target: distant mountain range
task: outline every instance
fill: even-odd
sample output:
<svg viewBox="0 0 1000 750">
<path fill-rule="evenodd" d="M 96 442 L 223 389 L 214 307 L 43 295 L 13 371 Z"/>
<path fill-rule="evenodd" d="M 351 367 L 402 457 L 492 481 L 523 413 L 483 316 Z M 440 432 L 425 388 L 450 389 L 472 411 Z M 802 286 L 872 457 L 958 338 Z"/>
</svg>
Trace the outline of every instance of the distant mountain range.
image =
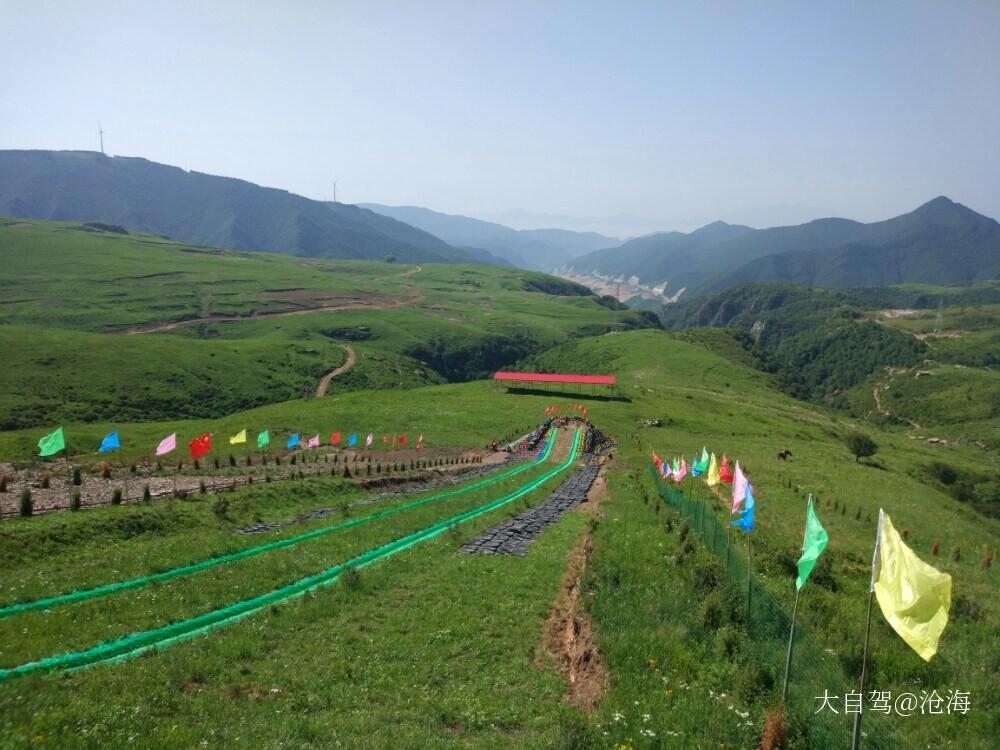
<svg viewBox="0 0 1000 750">
<path fill-rule="evenodd" d="M 850 287 L 917 282 L 964 283 L 1000 277 L 1000 223 L 941 196 L 909 213 L 888 220 L 867 224 L 840 218 L 819 219 L 802 225 L 757 230 L 749 227 L 716 222 L 690 233 L 670 232 L 646 236 L 574 259 L 570 264 L 575 272 L 638 278 L 641 283 L 657 285 L 665 283 L 667 296 L 684 289 L 686 296 L 715 292 L 743 282 L 799 283 L 819 286 Z"/>
<path fill-rule="evenodd" d="M 619 240 L 593 232 L 578 232 L 555 228 L 543 229 L 518 230 L 499 224 L 459 215 L 451 215 L 420 207 L 406 206 L 395 207 L 363 202 L 361 207 L 406 223 L 430 233 L 450 244 L 461 248 L 485 250 L 508 261 L 518 267 L 540 270 L 551 270 L 582 254 L 619 244 Z"/>
<path fill-rule="evenodd" d="M 242 180 L 209 175 L 132 157 L 109 157 L 96 152 L 0 150 L 0 216 L 52 220 L 95 221 L 158 234 L 193 244 L 329 258 L 380 260 L 392 254 L 399 262 L 481 262 L 510 265 L 484 250 L 461 250 L 424 231 L 371 211 L 347 204 L 316 201 L 278 189 L 262 187 Z"/>
</svg>

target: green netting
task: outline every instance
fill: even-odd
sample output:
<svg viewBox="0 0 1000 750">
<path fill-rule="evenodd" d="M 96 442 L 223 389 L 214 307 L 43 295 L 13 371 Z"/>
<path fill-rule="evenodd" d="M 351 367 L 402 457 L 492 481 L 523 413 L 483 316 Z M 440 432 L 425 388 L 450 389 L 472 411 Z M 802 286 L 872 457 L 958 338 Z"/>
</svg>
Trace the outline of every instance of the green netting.
<svg viewBox="0 0 1000 750">
<path fill-rule="evenodd" d="M 690 499 L 678 488 L 667 485 L 651 465 L 650 469 L 658 493 L 664 502 L 688 520 L 691 530 L 720 561 L 737 590 L 743 592 L 742 613 L 754 656 L 776 679 L 776 691 L 779 696 L 783 679 L 791 621 L 791 615 L 778 600 L 755 580 L 750 581 L 748 598 L 746 536 L 741 530 L 727 526 L 728 516 L 719 517 L 707 501 Z M 805 733 L 808 748 L 850 748 L 853 716 L 834 715 L 828 711 L 816 714 L 817 702 L 814 696 L 822 696 L 825 690 L 840 696 L 857 689 L 856 680 L 846 677 L 836 657 L 821 649 L 798 621 L 793 646 L 793 658 L 786 709 L 790 723 Z M 863 725 L 865 750 L 887 750 L 897 747 L 890 727 L 878 722 L 884 717 L 868 714 Z"/>
<path fill-rule="evenodd" d="M 555 443 L 556 433 L 553 429 L 541 455 L 535 460 L 480 481 L 352 520 L 326 526 L 283 539 L 173 568 L 153 574 L 89 588 L 79 589 L 58 595 L 0 607 L 0 619 L 25 612 L 56 607 L 61 605 L 100 598 L 121 591 L 137 589 L 154 582 L 160 582 L 200 572 L 221 564 L 234 562 L 276 550 L 291 547 L 303 542 L 384 518 L 434 502 L 488 487 L 528 470 L 547 460 Z"/>
<path fill-rule="evenodd" d="M 265 594 L 240 601 L 219 609 L 165 626 L 137 633 L 81 651 L 56 655 L 8 669 L 0 669 L 0 682 L 32 673 L 59 670 L 72 671 L 104 663 L 115 663 L 195 637 L 229 625 L 273 605 L 335 582 L 346 569 L 363 567 L 439 535 L 454 526 L 496 509 L 529 493 L 569 467 L 575 461 L 580 441 L 580 430 L 576 429 L 570 453 L 564 462 L 503 497 L 450 517 L 423 529 L 365 552 L 345 562 Z M 546 450 L 546 456 L 555 440 L 554 434 Z"/>
</svg>

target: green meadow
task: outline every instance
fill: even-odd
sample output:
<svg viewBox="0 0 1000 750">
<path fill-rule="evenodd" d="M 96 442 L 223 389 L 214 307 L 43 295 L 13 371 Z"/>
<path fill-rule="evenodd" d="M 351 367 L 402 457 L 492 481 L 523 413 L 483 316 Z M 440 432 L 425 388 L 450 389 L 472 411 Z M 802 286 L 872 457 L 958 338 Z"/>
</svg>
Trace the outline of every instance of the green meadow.
<svg viewBox="0 0 1000 750">
<path fill-rule="evenodd" d="M 788 613 L 794 601 L 793 579 L 809 494 L 831 541 L 799 604 L 798 626 L 828 659 L 832 691 L 857 680 L 876 518 L 882 507 L 921 558 L 953 576 L 952 612 L 937 655 L 928 665 L 893 632 L 875 608 L 868 688 L 901 693 L 968 691 L 972 710 L 966 715 L 865 716 L 866 726 L 896 747 L 992 748 L 1000 732 L 997 566 L 987 564 L 1000 538 L 1000 520 L 982 500 L 996 484 L 996 414 L 982 397 L 993 381 L 941 359 L 932 375 L 894 380 L 885 394 L 899 417 L 955 427 L 946 443 L 916 439 L 908 422 L 864 418 L 788 397 L 726 331 L 618 330 L 650 323 L 539 274 L 484 267 L 331 262 L 186 247 L 160 238 L 87 232 L 76 225 L 9 222 L 0 231 L 6 268 L 0 334 L 8 360 L 0 387 L 5 426 L 0 435 L 0 461 L 38 468 L 36 440 L 57 424 L 64 425 L 72 461 L 92 471 L 101 436 L 117 428 L 124 462 L 146 457 L 163 435 L 214 433 L 217 457 L 229 454 L 226 436 L 269 429 L 276 444 L 286 433 L 423 433 L 427 450 L 480 447 L 538 425 L 550 405 L 586 404 L 590 421 L 618 442 L 607 465 L 608 493 L 599 510 L 573 511 L 543 532 L 524 557 L 458 554 L 464 541 L 546 498 L 572 469 L 542 481 L 566 456 L 568 429 L 551 459 L 490 485 L 408 508 L 434 491 L 348 508 L 367 494 L 346 479 L 325 476 L 255 485 L 231 492 L 0 520 L 0 606 L 155 573 L 396 508 L 397 512 L 286 547 L 97 599 L 0 617 L 0 670 L 175 623 L 290 585 L 363 553 L 523 490 L 525 494 L 341 579 L 194 638 L 117 663 L 0 681 L 0 746 L 11 747 L 740 748 L 757 747 L 780 700 L 781 676 L 774 654 L 745 632 L 744 592 L 660 498 L 648 470 L 651 452 L 670 457 L 708 450 L 739 460 L 758 490 L 751 578 Z M 559 659 L 544 649 L 549 613 L 565 593 L 568 564 L 589 538 L 579 594 L 603 673 L 593 711 L 570 702 Z M 617 395 L 582 390 L 510 392 L 481 377 L 500 366 L 617 375 Z M 811 700 L 793 669 L 789 748 L 826 750 L 810 733 Z M 338 513 L 247 537 L 236 528 L 334 506 Z M 309 395 L 319 376 L 344 362 L 344 344 L 353 347 L 359 362 L 319 400 Z M 686 481 L 681 490 L 723 521 L 728 517 L 701 482 Z M 879 445 L 874 456 L 856 462 L 843 440 L 861 430 Z M 204 317 L 205 322 L 126 336 L 120 329 Z M 840 739 L 827 747 L 847 747 L 849 717 L 825 717 Z M 358 308 L 273 317 L 259 313 L 308 311 L 324 303 Z"/>
<path fill-rule="evenodd" d="M 225 415 L 252 407 L 312 395 L 321 376 L 343 363 L 345 344 L 357 351 L 357 366 L 332 382 L 329 392 L 402 387 L 473 379 L 570 338 L 621 328 L 654 326 L 656 322 L 635 312 L 610 310 L 584 288 L 533 272 L 478 265 L 440 265 L 408 266 L 374 262 L 332 261 L 194 247 L 151 236 L 89 231 L 83 225 L 1 220 L 0 251 L 5 269 L 0 277 L 0 344 L 7 360 L 0 382 L 0 428 L 11 429 L 63 422 L 140 421 Z"/>
</svg>

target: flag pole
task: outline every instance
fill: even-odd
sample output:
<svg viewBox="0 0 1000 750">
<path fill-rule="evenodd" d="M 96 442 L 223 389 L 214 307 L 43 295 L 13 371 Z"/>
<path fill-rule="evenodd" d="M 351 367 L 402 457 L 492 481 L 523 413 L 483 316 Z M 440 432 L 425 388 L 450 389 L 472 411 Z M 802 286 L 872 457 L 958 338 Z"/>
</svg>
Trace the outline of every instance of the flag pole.
<svg viewBox="0 0 1000 750">
<path fill-rule="evenodd" d="M 867 656 L 869 648 L 872 607 L 875 593 L 875 584 L 879 552 L 879 544 L 881 536 L 883 512 L 880 508 L 873 554 L 872 567 L 872 573 L 867 611 L 861 670 L 859 685 L 859 692 L 863 701 L 867 661 Z M 860 746 L 862 712 L 860 711 L 854 716 L 851 750 L 859 750 Z"/>
<path fill-rule="evenodd" d="M 122 452 L 119 444 L 119 457 L 125 477 L 124 481 L 125 485 L 125 495 L 124 499 L 127 504 L 129 497 L 129 471 L 122 456 Z"/>
<path fill-rule="evenodd" d="M 750 631 L 751 615 L 751 599 L 752 595 L 751 580 L 751 542 L 750 538 L 752 532 L 748 530 L 746 533 L 747 559 L 747 630 Z"/>
<path fill-rule="evenodd" d="M 797 611 L 799 600 L 801 590 L 796 585 L 796 593 L 791 620 L 789 639 L 787 651 L 782 694 L 782 703 L 786 703 L 793 649 L 793 643 L 795 631 Z"/>
<path fill-rule="evenodd" d="M 726 556 L 726 569 L 728 570 L 730 566 L 730 559 L 731 537 L 732 532 L 731 519 L 731 515 L 727 523 L 727 533 Z"/>
<path fill-rule="evenodd" d="M 796 578 L 796 593 L 790 625 L 790 630 L 786 661 L 782 694 L 782 704 L 786 702 L 793 648 L 793 643 L 795 630 L 797 611 L 801 589 Z M 810 508 L 812 504 L 812 495 L 810 492 L 808 500 Z M 805 549 L 805 545 L 806 541 L 804 537 L 803 544 L 803 552 Z M 807 518 L 807 533 L 808 531 L 808 516 Z"/>
<path fill-rule="evenodd" d="M 863 701 L 867 657 L 869 645 L 872 607 L 874 596 L 874 588 L 869 593 L 864 643 L 863 650 L 861 674 L 859 684 L 859 691 Z M 858 711 L 855 715 L 854 719 L 851 750 L 857 750 L 860 748 L 861 720 L 862 711 Z"/>
</svg>

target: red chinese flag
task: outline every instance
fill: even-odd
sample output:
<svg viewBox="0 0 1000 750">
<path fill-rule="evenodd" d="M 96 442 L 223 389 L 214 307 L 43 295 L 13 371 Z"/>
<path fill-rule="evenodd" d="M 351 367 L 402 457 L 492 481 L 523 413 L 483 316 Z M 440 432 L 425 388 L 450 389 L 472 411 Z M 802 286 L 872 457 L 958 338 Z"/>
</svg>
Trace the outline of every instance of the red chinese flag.
<svg viewBox="0 0 1000 750">
<path fill-rule="evenodd" d="M 211 451 L 211 437 L 210 433 L 203 433 L 188 443 L 189 452 L 192 458 L 196 460 L 207 454 Z"/>
<path fill-rule="evenodd" d="M 399 436 L 398 441 L 400 445 L 406 445 L 407 439 L 405 434 L 403 434 Z"/>
<path fill-rule="evenodd" d="M 335 432 L 331 434 L 330 443 L 335 446 L 339 445 L 341 438 L 341 432 Z"/>
</svg>

